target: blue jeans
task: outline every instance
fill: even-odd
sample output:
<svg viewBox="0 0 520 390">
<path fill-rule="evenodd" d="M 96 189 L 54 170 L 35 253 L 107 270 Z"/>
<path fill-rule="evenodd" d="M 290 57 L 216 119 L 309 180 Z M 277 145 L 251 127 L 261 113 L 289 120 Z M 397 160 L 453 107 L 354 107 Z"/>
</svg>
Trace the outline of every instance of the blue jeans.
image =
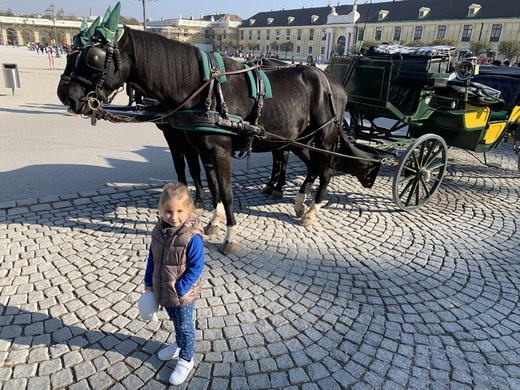
<svg viewBox="0 0 520 390">
<path fill-rule="evenodd" d="M 173 321 L 177 346 L 180 348 L 179 357 L 188 362 L 192 360 L 194 351 L 195 335 L 195 326 L 193 318 L 193 315 L 195 303 L 194 302 L 188 305 L 177 307 L 165 307 L 169 317 Z"/>
</svg>

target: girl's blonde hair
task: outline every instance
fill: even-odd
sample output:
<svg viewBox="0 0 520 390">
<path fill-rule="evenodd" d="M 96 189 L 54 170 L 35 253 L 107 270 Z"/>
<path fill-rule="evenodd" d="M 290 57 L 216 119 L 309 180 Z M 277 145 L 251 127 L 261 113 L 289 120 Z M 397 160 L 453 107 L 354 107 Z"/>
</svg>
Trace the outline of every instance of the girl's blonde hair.
<svg viewBox="0 0 520 390">
<path fill-rule="evenodd" d="M 184 204 L 191 212 L 194 208 L 194 204 L 192 199 L 188 188 L 185 184 L 181 183 L 167 183 L 163 188 L 162 192 L 160 196 L 158 207 L 159 213 L 163 213 L 164 206 L 169 200 L 173 199 L 182 200 Z"/>
</svg>

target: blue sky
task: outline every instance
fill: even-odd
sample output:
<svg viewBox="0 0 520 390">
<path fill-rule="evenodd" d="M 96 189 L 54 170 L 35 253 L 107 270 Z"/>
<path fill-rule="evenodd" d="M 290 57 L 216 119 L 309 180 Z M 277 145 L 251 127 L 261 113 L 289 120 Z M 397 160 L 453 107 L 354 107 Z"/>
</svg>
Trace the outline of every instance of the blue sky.
<svg viewBox="0 0 520 390">
<path fill-rule="evenodd" d="M 259 12 L 274 10 L 279 10 L 283 7 L 287 9 L 293 9 L 305 7 L 322 7 L 328 4 L 330 0 L 278 0 L 254 1 L 242 0 L 238 1 L 232 0 L 217 0 L 187 1 L 165 0 L 146 0 L 146 17 L 156 21 L 162 18 L 177 18 L 181 15 L 187 18 L 192 14 L 198 18 L 200 14 L 207 15 L 219 12 L 235 14 L 245 19 Z M 54 3 L 56 11 L 63 8 L 65 15 L 73 14 L 79 17 L 88 16 L 91 6 L 95 16 L 103 15 L 109 4 L 113 6 L 118 2 L 115 0 L 0 0 L 0 10 L 5 12 L 9 9 L 15 13 L 43 13 L 50 3 Z M 133 17 L 142 22 L 143 17 L 143 8 L 141 0 L 121 0 L 122 7 L 121 14 L 126 17 Z M 353 4 L 354 0 L 342 0 L 340 5 Z M 337 5 L 337 0 L 329 3 Z M 376 3 L 382 0 L 371 0 Z M 361 4 L 365 0 L 360 0 Z"/>
</svg>

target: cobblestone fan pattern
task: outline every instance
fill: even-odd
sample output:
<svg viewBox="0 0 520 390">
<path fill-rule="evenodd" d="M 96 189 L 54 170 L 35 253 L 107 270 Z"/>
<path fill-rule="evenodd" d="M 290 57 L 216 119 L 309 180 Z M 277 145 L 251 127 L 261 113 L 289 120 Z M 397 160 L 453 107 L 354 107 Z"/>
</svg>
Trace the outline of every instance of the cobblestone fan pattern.
<svg viewBox="0 0 520 390">
<path fill-rule="evenodd" d="M 499 169 L 482 166 L 467 152 L 450 150 L 450 167 L 436 198 L 427 206 L 409 214 L 398 210 L 391 200 L 392 168 L 384 168 L 372 189 L 364 189 L 351 176 L 335 176 L 316 224 L 309 228 L 300 227 L 291 206 L 303 173 L 298 163 L 291 166 L 285 198 L 277 202 L 259 193 L 269 171 L 260 168 L 248 176 L 236 173 L 234 185 L 240 247 L 235 254 L 226 257 L 217 252 L 224 234 L 207 238 L 204 292 L 197 304 L 196 366 L 188 382 L 179 388 L 200 389 L 520 389 L 520 233 L 520 189 L 516 158 L 509 144 L 487 158 L 503 165 Z M 108 187 L 92 192 L 0 204 L 0 381 L 2 389 L 164 389 L 176 361 L 162 362 L 155 355 L 165 342 L 172 342 L 172 326 L 162 311 L 158 322 L 143 322 L 138 318 L 137 301 L 140 294 L 150 233 L 157 216 L 156 209 L 159 189 L 146 186 L 127 188 Z M 207 223 L 210 214 L 207 210 L 202 219 Z"/>
</svg>

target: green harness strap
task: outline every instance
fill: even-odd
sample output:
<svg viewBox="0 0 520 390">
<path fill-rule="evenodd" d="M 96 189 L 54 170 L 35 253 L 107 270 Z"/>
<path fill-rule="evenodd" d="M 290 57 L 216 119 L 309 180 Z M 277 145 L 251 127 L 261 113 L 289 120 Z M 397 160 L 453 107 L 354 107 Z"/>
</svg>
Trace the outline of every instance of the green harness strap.
<svg viewBox="0 0 520 390">
<path fill-rule="evenodd" d="M 210 64 L 209 55 L 207 52 L 200 50 L 199 49 L 201 57 L 201 62 L 202 76 L 204 82 L 210 79 L 212 75 Z M 220 54 L 215 52 L 214 55 L 218 70 L 221 74 L 225 72 L 225 68 L 223 60 Z M 219 76 L 219 83 L 223 83 L 227 82 L 227 77 L 224 75 Z"/>
<path fill-rule="evenodd" d="M 246 73 L 246 77 L 250 90 L 250 98 L 256 98 L 258 93 L 255 79 L 252 71 Z M 260 70 L 259 69 L 259 73 L 263 80 L 265 90 L 265 94 L 264 99 L 268 99 L 272 98 L 272 90 L 270 82 L 267 76 L 264 71 Z M 244 64 L 244 68 L 250 68 L 250 65 Z"/>
</svg>

